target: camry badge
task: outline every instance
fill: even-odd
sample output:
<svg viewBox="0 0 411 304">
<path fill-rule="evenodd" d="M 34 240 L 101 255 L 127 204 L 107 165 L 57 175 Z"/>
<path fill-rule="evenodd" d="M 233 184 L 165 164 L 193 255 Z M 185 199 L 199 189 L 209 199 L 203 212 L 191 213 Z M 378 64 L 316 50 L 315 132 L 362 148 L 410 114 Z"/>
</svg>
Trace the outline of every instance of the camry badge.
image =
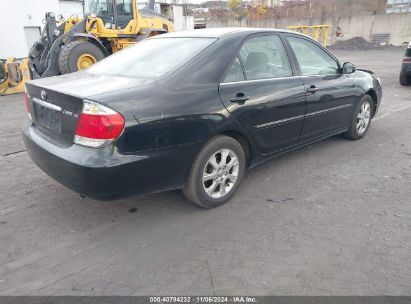
<svg viewBox="0 0 411 304">
<path fill-rule="evenodd" d="M 40 96 L 41 94 L 41 99 L 44 100 L 48 99 L 47 98 L 47 95 L 45 91 L 43 90 L 42 89 Z"/>
</svg>

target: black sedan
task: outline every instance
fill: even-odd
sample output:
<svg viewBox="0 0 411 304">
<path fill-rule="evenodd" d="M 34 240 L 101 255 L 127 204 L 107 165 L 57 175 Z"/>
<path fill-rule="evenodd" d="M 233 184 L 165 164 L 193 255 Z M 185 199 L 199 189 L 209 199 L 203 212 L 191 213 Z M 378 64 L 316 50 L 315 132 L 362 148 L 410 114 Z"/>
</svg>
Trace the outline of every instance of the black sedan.
<svg viewBox="0 0 411 304">
<path fill-rule="evenodd" d="M 351 63 L 342 63 L 327 50 L 309 37 L 288 31 L 264 29 L 207 29 L 189 32 L 173 33 L 150 38 L 105 59 L 86 70 L 72 74 L 33 81 L 26 84 L 26 103 L 29 118 L 23 128 L 24 139 L 29 155 L 38 166 L 53 178 L 82 195 L 103 200 L 169 189 L 181 189 L 189 200 L 203 207 L 209 208 L 221 205 L 231 198 L 237 190 L 243 177 L 245 170 L 275 156 L 340 133 L 352 140 L 361 139 L 366 133 L 381 101 L 382 90 L 378 79 L 372 72 L 358 69 Z"/>
<path fill-rule="evenodd" d="M 403 58 L 401 68 L 399 80 L 400 84 L 405 86 L 411 84 L 411 42 L 409 42 Z"/>
</svg>

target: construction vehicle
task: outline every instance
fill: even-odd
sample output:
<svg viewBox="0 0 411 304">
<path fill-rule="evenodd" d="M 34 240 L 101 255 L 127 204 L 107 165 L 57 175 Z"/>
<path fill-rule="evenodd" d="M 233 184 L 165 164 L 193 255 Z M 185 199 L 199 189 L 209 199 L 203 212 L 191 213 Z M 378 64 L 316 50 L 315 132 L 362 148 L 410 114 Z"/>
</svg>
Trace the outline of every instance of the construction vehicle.
<svg viewBox="0 0 411 304">
<path fill-rule="evenodd" d="M 31 79 L 29 69 L 29 62 L 28 58 L 13 58 L 11 57 L 6 60 L 0 60 L 0 95 L 7 94 L 11 94 L 20 93 L 24 91 L 24 82 Z"/>
<path fill-rule="evenodd" d="M 55 13 L 47 12 L 44 21 L 45 25 L 41 33 L 40 38 L 33 46 L 30 51 L 27 59 L 18 59 L 10 58 L 6 61 L 0 62 L 0 95 L 11 94 L 24 91 L 24 82 L 30 79 L 36 79 L 75 72 L 86 68 L 100 60 L 126 47 L 151 36 L 174 31 L 173 23 L 154 10 L 154 0 L 149 1 L 146 7 L 138 10 L 137 0 L 84 0 L 83 8 L 85 17 L 81 19 L 77 16 L 72 16 L 65 20 L 61 18 L 57 21 Z"/>
</svg>

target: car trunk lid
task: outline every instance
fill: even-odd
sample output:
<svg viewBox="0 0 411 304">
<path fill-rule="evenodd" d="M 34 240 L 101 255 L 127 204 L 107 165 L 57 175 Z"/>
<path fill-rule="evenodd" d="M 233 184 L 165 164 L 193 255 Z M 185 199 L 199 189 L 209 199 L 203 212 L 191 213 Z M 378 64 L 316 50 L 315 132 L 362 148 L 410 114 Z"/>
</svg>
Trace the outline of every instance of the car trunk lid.
<svg viewBox="0 0 411 304">
<path fill-rule="evenodd" d="M 77 124 L 78 118 L 82 110 L 83 103 L 83 99 L 69 94 L 66 94 L 31 84 L 27 84 L 27 90 L 28 100 L 30 105 L 31 115 L 35 129 L 50 140 L 56 143 L 67 146 L 72 146 L 74 135 Z"/>
<path fill-rule="evenodd" d="M 149 79 L 139 79 L 90 74 L 85 72 L 78 72 L 76 73 L 55 77 L 40 79 L 26 83 L 27 92 L 29 100 L 33 122 L 35 129 L 54 143 L 69 146 L 73 144 L 74 137 L 79 117 L 83 107 L 83 102 L 87 97 L 121 90 L 125 90 L 132 87 L 137 87 L 153 81 Z M 110 106 L 106 101 L 105 105 Z"/>
</svg>

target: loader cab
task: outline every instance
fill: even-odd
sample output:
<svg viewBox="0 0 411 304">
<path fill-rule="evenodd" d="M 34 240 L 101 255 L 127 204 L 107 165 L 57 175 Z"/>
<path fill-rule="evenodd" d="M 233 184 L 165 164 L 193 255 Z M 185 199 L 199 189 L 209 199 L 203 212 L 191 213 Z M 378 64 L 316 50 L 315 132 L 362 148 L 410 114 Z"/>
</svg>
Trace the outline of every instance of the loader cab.
<svg viewBox="0 0 411 304">
<path fill-rule="evenodd" d="M 84 0 L 84 15 L 89 16 L 95 18 L 100 18 L 103 22 L 105 29 L 124 29 L 130 21 L 134 19 L 133 8 L 133 0 Z"/>
</svg>

